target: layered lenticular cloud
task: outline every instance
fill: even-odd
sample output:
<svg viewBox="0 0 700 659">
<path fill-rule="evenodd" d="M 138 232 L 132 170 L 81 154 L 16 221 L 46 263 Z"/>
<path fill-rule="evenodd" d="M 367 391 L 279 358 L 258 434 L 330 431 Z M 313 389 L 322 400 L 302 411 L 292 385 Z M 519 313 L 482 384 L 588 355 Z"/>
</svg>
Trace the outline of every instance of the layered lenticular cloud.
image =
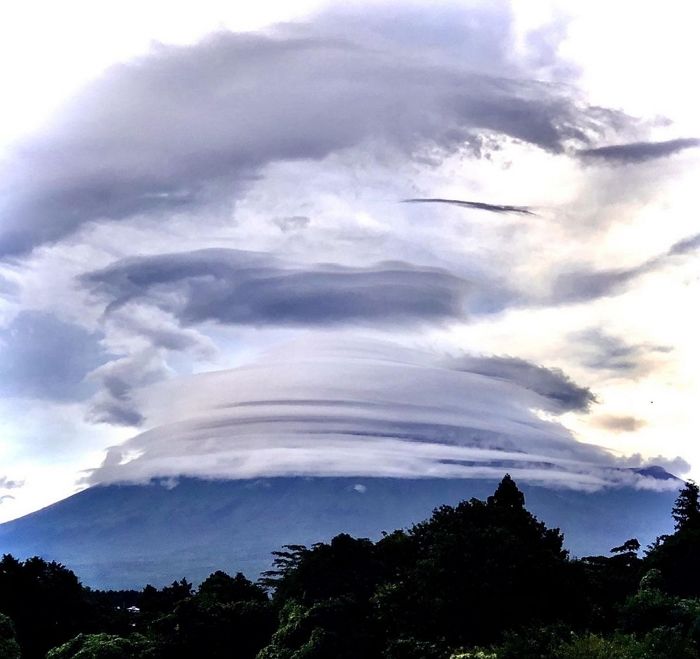
<svg viewBox="0 0 700 659">
<path fill-rule="evenodd" d="M 89 476 L 92 483 L 122 481 L 145 482 L 153 478 L 185 475 L 209 478 L 246 478 L 287 475 L 362 475 L 404 477 L 497 477 L 504 469 L 527 481 L 589 490 L 609 485 L 657 486 L 602 449 L 577 442 L 561 424 L 544 418 L 537 412 L 587 408 L 591 401 L 591 393 L 574 385 L 564 374 L 518 360 L 480 357 L 452 358 L 375 342 L 338 340 L 316 337 L 289 344 L 253 363 L 232 370 L 205 374 L 155 389 L 148 395 L 147 416 L 157 426 L 110 450 L 103 465 Z"/>
</svg>

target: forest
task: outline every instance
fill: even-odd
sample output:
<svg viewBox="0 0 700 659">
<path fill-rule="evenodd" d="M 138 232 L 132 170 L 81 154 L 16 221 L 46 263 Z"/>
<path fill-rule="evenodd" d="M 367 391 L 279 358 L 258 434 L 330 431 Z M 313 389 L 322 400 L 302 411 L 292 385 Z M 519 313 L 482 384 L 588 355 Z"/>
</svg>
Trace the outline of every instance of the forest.
<svg viewBox="0 0 700 659">
<path fill-rule="evenodd" d="M 475 499 L 436 509 L 430 518 L 408 529 L 385 533 L 377 542 L 344 534 L 314 546 L 288 545 L 273 553 L 272 568 L 254 583 L 243 575 L 216 571 L 196 588 L 184 578 L 160 589 L 148 584 L 142 590 L 102 591 L 83 586 L 77 576 L 63 565 L 36 557 L 20 560 L 6 553 L 0 562 L 0 659 L 219 659 L 680 659 L 700 657 L 700 498 L 697 484 L 685 482 L 671 511 L 676 530 L 643 549 L 635 538 L 624 539 L 605 556 L 571 557 L 564 547 L 564 537 L 557 528 L 549 528 L 526 510 L 524 495 L 507 474 L 487 501 Z"/>
</svg>

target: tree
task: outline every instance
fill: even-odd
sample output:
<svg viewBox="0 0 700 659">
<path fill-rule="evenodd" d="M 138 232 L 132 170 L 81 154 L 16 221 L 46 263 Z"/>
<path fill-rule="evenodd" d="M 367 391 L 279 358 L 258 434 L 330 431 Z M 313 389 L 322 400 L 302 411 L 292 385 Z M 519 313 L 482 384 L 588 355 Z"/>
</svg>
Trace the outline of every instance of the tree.
<svg viewBox="0 0 700 659">
<path fill-rule="evenodd" d="M 519 489 L 509 474 L 506 474 L 499 484 L 494 494 L 488 497 L 487 502 L 489 506 L 497 506 L 502 508 L 517 509 L 523 509 L 525 504 L 525 499 L 524 495 Z"/>
<path fill-rule="evenodd" d="M 374 599 L 378 617 L 395 637 L 427 642 L 443 638 L 452 647 L 493 641 L 503 630 L 535 621 L 548 621 L 566 617 L 573 606 L 577 606 L 568 593 L 577 587 L 571 581 L 577 577 L 566 560 L 567 554 L 562 545 L 563 538 L 558 529 L 549 529 L 524 508 L 524 497 L 511 478 L 507 475 L 487 502 L 474 499 L 436 509 L 429 520 L 416 525 L 409 531 L 407 540 L 413 545 L 413 552 L 402 548 L 402 553 L 414 559 L 379 587 Z"/>
<path fill-rule="evenodd" d="M 193 593 L 192 584 L 183 578 L 181 581 L 173 581 L 171 585 L 164 587 L 160 590 L 149 584 L 145 586 L 140 596 L 139 603 L 142 613 L 149 617 L 151 617 L 171 612 L 178 603 L 191 597 Z"/>
<path fill-rule="evenodd" d="M 246 601 L 268 602 L 267 593 L 259 586 L 251 582 L 240 571 L 234 578 L 222 571 L 215 571 L 199 587 L 197 596 L 202 602 L 223 604 Z"/>
<path fill-rule="evenodd" d="M 46 561 L 36 556 L 22 562 L 6 554 L 0 561 L 0 610 L 12 618 L 24 659 L 43 658 L 48 649 L 64 642 L 92 624 L 94 611 L 89 607 L 87 593 L 74 573 L 59 563 Z"/>
<path fill-rule="evenodd" d="M 19 659 L 21 655 L 19 646 L 15 638 L 15 633 L 14 626 L 10 618 L 0 613 L 0 659 Z"/>
<path fill-rule="evenodd" d="M 639 542 L 636 538 L 633 538 L 628 540 L 620 546 L 615 547 L 610 550 L 611 553 L 618 554 L 629 554 L 636 555 L 639 550 L 641 546 Z"/>
<path fill-rule="evenodd" d="M 687 481 L 684 487 L 680 492 L 674 506 L 672 514 L 675 521 L 675 527 L 677 531 L 688 529 L 700 529 L 700 489 L 697 484 L 692 481 Z"/>
<path fill-rule="evenodd" d="M 683 596 L 700 596 L 700 571 L 697 567 L 700 563 L 700 494 L 698 485 L 689 480 L 678 494 L 672 513 L 675 522 L 676 532 L 660 540 L 649 549 L 646 561 L 649 568 L 658 568 L 664 578 L 666 587 L 670 593 Z"/>
</svg>

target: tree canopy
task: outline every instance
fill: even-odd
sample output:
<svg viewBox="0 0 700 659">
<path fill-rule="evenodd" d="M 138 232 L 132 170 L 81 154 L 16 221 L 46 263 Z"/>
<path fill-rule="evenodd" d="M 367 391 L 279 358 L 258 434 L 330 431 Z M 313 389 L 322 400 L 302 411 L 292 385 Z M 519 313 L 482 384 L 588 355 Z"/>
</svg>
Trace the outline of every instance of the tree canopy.
<svg viewBox="0 0 700 659">
<path fill-rule="evenodd" d="M 675 534 L 661 537 L 640 556 L 640 543 L 633 537 L 612 548 L 610 556 L 569 557 L 560 530 L 546 526 L 526 509 L 524 495 L 507 474 L 486 501 L 475 499 L 437 508 L 427 520 L 386 534 L 377 541 L 343 534 L 312 546 L 288 545 L 274 553 L 273 568 L 256 584 L 242 575 L 215 571 L 196 588 L 186 578 L 163 587 L 147 585 L 140 591 L 100 592 L 82 586 L 75 574 L 60 564 L 34 557 L 22 562 L 6 554 L 0 562 L 0 659 L 205 659 L 535 659 L 617 658 L 622 659 L 683 659 L 700 657 L 700 536 L 697 485 L 686 483 L 671 512 L 676 522 Z"/>
</svg>

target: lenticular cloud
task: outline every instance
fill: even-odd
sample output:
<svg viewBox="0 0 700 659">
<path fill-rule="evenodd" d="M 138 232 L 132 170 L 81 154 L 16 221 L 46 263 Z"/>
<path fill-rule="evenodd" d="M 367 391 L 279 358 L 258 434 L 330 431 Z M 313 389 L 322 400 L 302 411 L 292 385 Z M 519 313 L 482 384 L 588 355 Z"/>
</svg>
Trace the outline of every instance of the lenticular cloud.
<svg viewBox="0 0 700 659">
<path fill-rule="evenodd" d="M 560 395 L 553 383 L 560 382 L 563 392 L 573 384 L 562 374 L 552 370 L 548 390 L 520 377 L 522 370 L 485 369 L 483 357 L 478 363 L 479 369 L 469 370 L 469 361 L 448 359 L 431 353 L 368 342 L 325 340 L 314 337 L 291 344 L 248 365 L 160 385 L 150 391 L 144 414 L 155 427 L 108 451 L 104 464 L 90 475 L 91 483 L 142 482 L 159 477 L 246 478 L 289 475 L 479 478 L 497 477 L 505 470 L 525 481 L 583 489 L 595 489 L 613 484 L 650 485 L 647 478 L 622 467 L 609 453 L 595 446 L 578 443 L 559 422 L 544 419 L 542 412 L 556 410 Z"/>
</svg>

